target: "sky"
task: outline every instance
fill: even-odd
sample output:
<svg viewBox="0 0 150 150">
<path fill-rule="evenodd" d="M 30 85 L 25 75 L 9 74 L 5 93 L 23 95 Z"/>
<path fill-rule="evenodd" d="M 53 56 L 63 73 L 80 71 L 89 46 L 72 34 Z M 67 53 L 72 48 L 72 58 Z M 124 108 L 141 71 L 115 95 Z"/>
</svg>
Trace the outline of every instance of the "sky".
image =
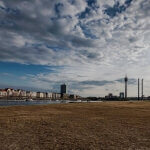
<svg viewBox="0 0 150 150">
<path fill-rule="evenodd" d="M 84 96 L 104 96 L 110 93 L 117 95 L 124 90 L 124 85 L 123 78 L 127 75 L 129 79 L 128 86 L 128 96 L 137 96 L 137 78 L 144 79 L 144 95 L 146 96 L 150 95 L 150 0 L 0 0 L 0 88 L 9 87 L 27 89 L 36 91 L 40 90 L 43 91 L 60 92 L 60 84 L 66 83 L 68 88 L 68 92 Z"/>
</svg>

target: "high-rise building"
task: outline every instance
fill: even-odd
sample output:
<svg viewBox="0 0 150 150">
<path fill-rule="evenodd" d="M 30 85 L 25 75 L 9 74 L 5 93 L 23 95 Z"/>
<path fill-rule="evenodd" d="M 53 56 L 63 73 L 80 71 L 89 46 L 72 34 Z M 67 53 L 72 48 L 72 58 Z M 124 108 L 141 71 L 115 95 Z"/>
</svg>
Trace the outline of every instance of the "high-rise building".
<svg viewBox="0 0 150 150">
<path fill-rule="evenodd" d="M 61 86 L 61 90 L 60 93 L 62 94 L 66 94 L 67 93 L 67 89 L 66 84 L 62 84 Z"/>
<path fill-rule="evenodd" d="M 125 83 L 125 99 L 127 99 L 127 85 L 128 79 L 126 75 L 124 79 Z"/>
</svg>

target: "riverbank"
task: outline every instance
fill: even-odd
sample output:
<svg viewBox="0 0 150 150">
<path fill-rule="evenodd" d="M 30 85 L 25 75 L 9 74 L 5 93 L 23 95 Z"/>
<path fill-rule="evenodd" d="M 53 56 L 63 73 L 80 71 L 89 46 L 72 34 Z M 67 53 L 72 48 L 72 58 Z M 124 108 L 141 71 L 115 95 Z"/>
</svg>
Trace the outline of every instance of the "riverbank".
<svg viewBox="0 0 150 150">
<path fill-rule="evenodd" d="M 91 149 L 116 150 L 139 149 L 143 150 L 150 149 L 150 102 L 104 102 L 100 103 L 86 103 L 64 104 L 58 104 L 31 106 L 22 106 L 0 107 L 0 149 L 5 150 L 11 150 L 13 149 L 18 150 L 22 149 L 25 150 L 29 150 L 33 149 L 38 150 L 61 149 Z"/>
</svg>

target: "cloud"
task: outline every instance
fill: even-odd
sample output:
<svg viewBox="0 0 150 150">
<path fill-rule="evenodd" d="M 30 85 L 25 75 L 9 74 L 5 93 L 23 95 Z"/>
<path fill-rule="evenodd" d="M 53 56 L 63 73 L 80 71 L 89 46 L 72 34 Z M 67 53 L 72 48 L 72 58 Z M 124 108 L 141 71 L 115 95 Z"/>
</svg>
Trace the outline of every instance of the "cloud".
<svg viewBox="0 0 150 150">
<path fill-rule="evenodd" d="M 86 48 L 89 52 L 91 48 L 94 52 L 91 56 L 95 53 L 98 55 L 103 55 L 104 57 L 103 61 L 108 60 L 110 56 L 115 57 L 111 59 L 120 58 L 118 61 L 122 61 L 122 56 L 125 61 L 136 61 L 136 59 L 141 53 L 144 49 L 148 49 L 149 45 L 144 43 L 144 36 L 147 32 L 145 29 L 143 36 L 141 31 L 143 26 L 148 27 L 148 22 L 143 22 L 145 18 L 149 16 L 149 2 L 142 0 L 135 2 L 130 0 L 114 1 L 78 1 L 70 1 L 72 0 L 64 1 L 59 1 L 59 0 L 51 2 L 46 0 L 42 2 L 38 1 L 3 1 L 1 5 L 2 16 L 0 21 L 1 23 L 1 34 L 5 38 L 1 39 L 1 43 L 5 43 L 9 42 L 9 45 L 3 44 L 1 49 L 8 51 L 7 55 L 2 54 L 3 58 L 8 61 L 15 61 L 14 58 L 10 59 L 9 53 L 11 52 L 10 47 L 14 46 L 13 47 L 15 53 L 22 52 L 26 51 L 26 45 L 32 44 L 41 44 L 46 47 L 46 45 L 50 45 L 51 49 L 47 47 L 47 52 L 44 51 L 46 57 L 48 53 L 56 53 L 55 55 L 59 60 L 59 56 L 53 47 L 57 47 L 61 53 L 67 53 L 66 48 L 72 54 L 72 58 L 76 59 L 82 49 Z M 35 47 L 30 47 L 28 51 L 28 56 L 32 55 L 32 59 L 23 58 L 20 56 L 16 57 L 17 61 L 26 63 L 30 63 L 39 64 L 39 61 L 35 61 L 37 56 L 39 55 L 39 50 L 35 49 Z M 89 9 L 91 13 L 84 17 L 84 19 L 80 19 L 79 14 L 85 13 L 86 9 Z M 50 58 L 47 58 L 47 60 L 44 64 L 49 64 L 53 65 Z M 136 46 L 144 46 L 139 50 Z M 64 65 L 69 65 L 67 60 Z M 43 62 L 43 57 L 41 57 L 41 62 Z M 136 11 L 141 12 L 135 14 Z M 93 58 L 93 57 L 89 57 L 89 60 Z M 110 7 L 113 10 L 109 11 Z M 86 63 L 89 61 L 85 59 Z M 142 36 L 139 38 L 140 34 Z M 62 60 L 62 65 L 64 62 Z M 111 15 L 113 15 L 113 19 Z"/>
<path fill-rule="evenodd" d="M 128 78 L 128 84 L 137 84 L 137 79 L 130 78 L 129 80 Z M 115 80 L 116 81 L 122 83 L 124 83 L 124 78 L 119 79 Z"/>
<path fill-rule="evenodd" d="M 114 82 L 112 81 L 108 81 L 105 80 L 101 81 L 83 81 L 79 84 L 88 85 L 92 85 L 99 86 L 103 86 L 107 84 L 112 84 Z"/>
</svg>

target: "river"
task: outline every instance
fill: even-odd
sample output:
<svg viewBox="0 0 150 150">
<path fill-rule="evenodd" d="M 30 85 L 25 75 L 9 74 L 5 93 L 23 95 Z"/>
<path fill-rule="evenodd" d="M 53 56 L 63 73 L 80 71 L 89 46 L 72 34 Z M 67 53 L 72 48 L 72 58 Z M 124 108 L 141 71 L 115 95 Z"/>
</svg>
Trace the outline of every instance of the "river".
<svg viewBox="0 0 150 150">
<path fill-rule="evenodd" d="M 17 106 L 22 105 L 41 105 L 52 104 L 67 103 L 69 102 L 67 101 L 60 101 L 62 100 L 58 101 L 54 101 L 46 100 L 41 100 L 27 101 L 21 101 L 17 100 L 19 101 L 15 100 L 17 101 L 11 100 L 0 100 L 0 106 L 15 106 L 19 105 Z"/>
</svg>

